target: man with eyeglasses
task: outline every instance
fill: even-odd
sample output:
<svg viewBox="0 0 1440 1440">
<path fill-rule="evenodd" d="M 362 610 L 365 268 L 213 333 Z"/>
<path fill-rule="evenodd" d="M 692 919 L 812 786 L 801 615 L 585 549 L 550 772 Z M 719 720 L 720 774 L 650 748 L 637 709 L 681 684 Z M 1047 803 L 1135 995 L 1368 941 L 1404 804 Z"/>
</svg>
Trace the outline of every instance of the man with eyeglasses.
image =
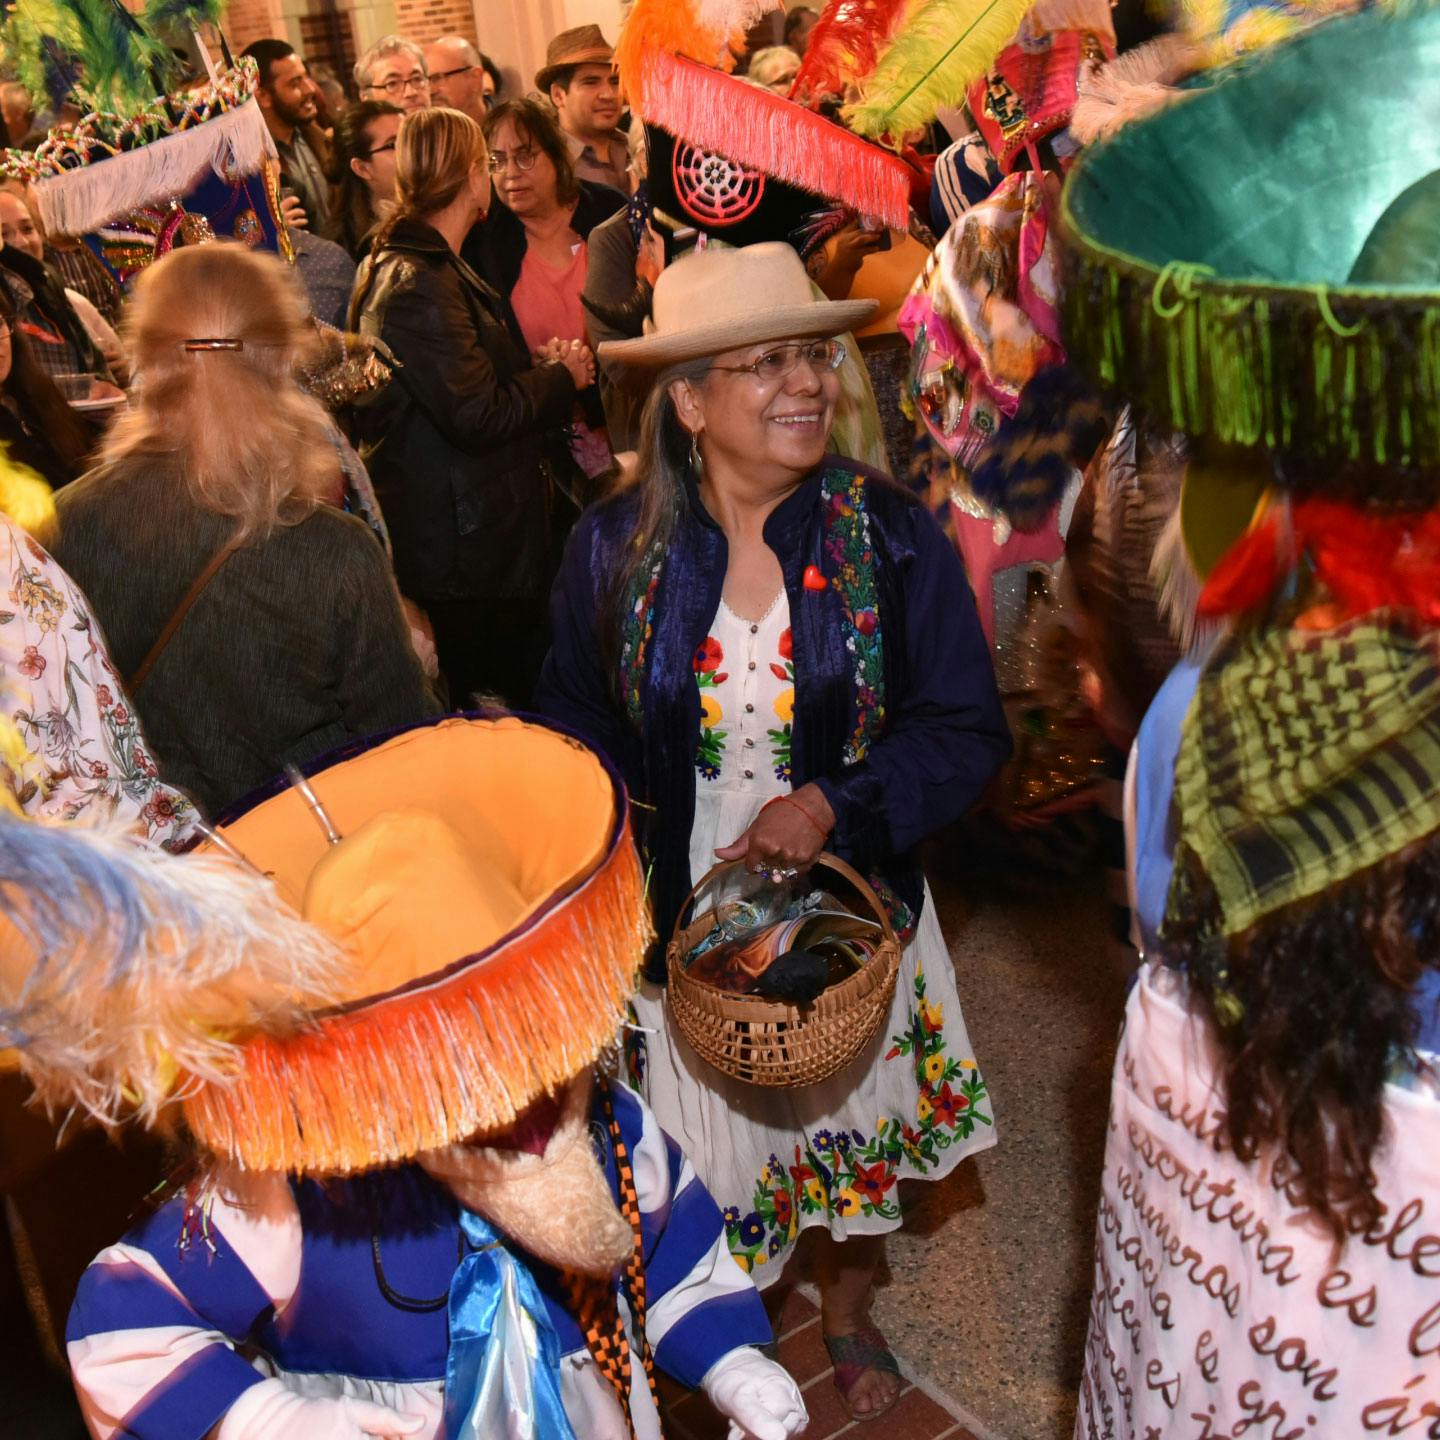
<svg viewBox="0 0 1440 1440">
<path fill-rule="evenodd" d="M 242 53 L 255 59 L 258 69 L 257 102 L 277 149 L 281 164 L 280 182 L 285 221 L 293 228 L 304 228 L 327 237 L 331 230 L 331 200 L 322 162 L 304 132 L 318 119 L 315 92 L 304 61 L 287 41 L 272 38 L 255 41 Z"/>
<path fill-rule="evenodd" d="M 579 179 L 607 185 L 629 196 L 633 189 L 627 145 L 617 132 L 622 110 L 618 77 L 614 67 L 612 49 L 598 26 L 592 24 L 566 31 L 553 39 L 547 49 L 547 63 L 536 75 L 536 88 L 551 99 L 571 153 L 573 171 Z"/>
<path fill-rule="evenodd" d="M 482 123 L 489 108 L 485 101 L 485 72 L 480 54 L 469 41 L 460 36 L 451 35 L 434 40 L 425 46 L 424 55 L 429 78 L 432 103 L 455 109 L 467 115 L 477 123 Z"/>
<path fill-rule="evenodd" d="M 386 99 L 408 113 L 428 107 L 432 102 L 429 76 L 423 51 L 413 42 L 392 34 L 381 38 L 361 56 L 354 69 L 355 85 L 363 98 Z"/>
</svg>

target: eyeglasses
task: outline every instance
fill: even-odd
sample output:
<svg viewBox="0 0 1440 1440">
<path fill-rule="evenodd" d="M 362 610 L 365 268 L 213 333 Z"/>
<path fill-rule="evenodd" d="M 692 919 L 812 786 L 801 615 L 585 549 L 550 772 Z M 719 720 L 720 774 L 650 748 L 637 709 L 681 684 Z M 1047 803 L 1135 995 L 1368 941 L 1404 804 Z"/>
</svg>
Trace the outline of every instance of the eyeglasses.
<svg viewBox="0 0 1440 1440">
<path fill-rule="evenodd" d="M 724 366 L 714 365 L 709 368 L 731 373 L 750 374 L 767 383 L 778 383 L 788 378 L 804 360 L 816 373 L 837 370 L 845 360 L 847 353 L 845 346 L 837 340 L 813 340 L 782 345 L 766 352 L 750 364 L 738 366 Z"/>
<path fill-rule="evenodd" d="M 432 86 L 438 81 L 444 81 L 462 74 L 468 73 L 481 67 L 470 65 L 444 71 L 430 72 L 429 81 Z"/>
<path fill-rule="evenodd" d="M 430 81 L 425 74 L 416 72 L 404 77 L 393 77 L 379 84 L 371 83 L 367 88 L 371 90 L 382 90 L 391 97 L 402 96 L 408 89 L 420 92 L 428 91 Z"/>
<path fill-rule="evenodd" d="M 523 147 L 510 152 L 492 151 L 489 155 L 489 167 L 492 174 L 501 174 L 506 168 L 508 163 L 513 162 L 515 169 L 522 173 L 531 171 L 537 162 L 537 151 L 531 147 Z"/>
<path fill-rule="evenodd" d="M 372 157 L 380 153 L 387 152 L 393 152 L 396 148 L 398 137 L 391 137 L 390 139 L 366 152 L 367 157 Z"/>
</svg>

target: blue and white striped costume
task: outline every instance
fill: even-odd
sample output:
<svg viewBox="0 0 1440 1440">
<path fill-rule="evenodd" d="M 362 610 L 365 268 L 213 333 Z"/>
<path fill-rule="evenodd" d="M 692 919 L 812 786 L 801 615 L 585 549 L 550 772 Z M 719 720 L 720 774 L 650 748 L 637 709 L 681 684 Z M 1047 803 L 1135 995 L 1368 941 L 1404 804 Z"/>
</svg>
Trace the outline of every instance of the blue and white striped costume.
<svg viewBox="0 0 1440 1440">
<path fill-rule="evenodd" d="M 273 1373 L 304 1395 L 357 1396 L 425 1417 L 422 1440 L 443 1435 L 443 1383 L 448 1345 L 445 1298 L 462 1249 L 457 1202 L 416 1166 L 401 1166 L 337 1183 L 252 1176 L 214 1181 L 204 1204 L 207 1237 L 180 1243 L 189 1205 L 178 1195 L 95 1259 L 82 1279 L 66 1330 L 69 1359 L 88 1424 L 97 1439 L 201 1440 L 243 1392 Z M 614 1108 L 632 1163 L 642 1216 L 648 1299 L 646 1332 L 659 1368 L 686 1385 L 696 1386 L 718 1359 L 740 1346 L 768 1343 L 771 1329 L 756 1289 L 729 1255 L 721 1213 L 687 1160 L 638 1098 L 617 1086 Z M 561 1394 L 575 1432 L 587 1440 L 607 1440 L 625 1434 L 619 1405 L 590 1358 L 554 1272 L 529 1261 L 561 1343 Z M 659 1437 L 658 1420 L 637 1358 L 631 1405 L 638 1437 Z M 607 1173 L 618 1194 L 614 1161 L 606 1146 Z"/>
</svg>

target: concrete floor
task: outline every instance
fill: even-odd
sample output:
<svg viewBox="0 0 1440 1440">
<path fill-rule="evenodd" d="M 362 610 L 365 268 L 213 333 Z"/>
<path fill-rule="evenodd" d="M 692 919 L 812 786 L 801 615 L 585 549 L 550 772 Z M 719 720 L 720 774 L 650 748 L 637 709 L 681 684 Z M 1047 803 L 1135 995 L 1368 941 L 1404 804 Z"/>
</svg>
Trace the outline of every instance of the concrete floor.
<svg viewBox="0 0 1440 1440">
<path fill-rule="evenodd" d="M 1089 1294 L 1091 1251 L 1111 1070 L 1126 983 L 1108 940 L 1103 875 L 1097 867 L 1069 880 L 1024 886 L 995 873 L 948 874 L 943 853 L 928 866 L 953 960 L 970 1035 L 994 1096 L 999 1144 L 936 1185 L 914 1184 L 907 1198 L 907 1227 L 888 1242 L 888 1272 L 877 1293 L 874 1315 L 910 1371 L 947 1393 L 994 1440 L 1067 1440 L 1071 1434 Z"/>
</svg>

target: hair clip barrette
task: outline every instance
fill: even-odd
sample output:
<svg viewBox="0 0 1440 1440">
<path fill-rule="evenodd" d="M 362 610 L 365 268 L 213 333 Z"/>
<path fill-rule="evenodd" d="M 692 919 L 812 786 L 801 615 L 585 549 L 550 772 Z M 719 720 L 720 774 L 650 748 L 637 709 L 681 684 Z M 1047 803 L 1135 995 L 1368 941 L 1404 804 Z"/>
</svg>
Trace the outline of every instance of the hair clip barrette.
<svg viewBox="0 0 1440 1440">
<path fill-rule="evenodd" d="M 244 345 L 242 340 L 229 338 L 196 338 L 183 341 L 183 348 L 188 352 L 215 351 L 243 351 Z"/>
</svg>

